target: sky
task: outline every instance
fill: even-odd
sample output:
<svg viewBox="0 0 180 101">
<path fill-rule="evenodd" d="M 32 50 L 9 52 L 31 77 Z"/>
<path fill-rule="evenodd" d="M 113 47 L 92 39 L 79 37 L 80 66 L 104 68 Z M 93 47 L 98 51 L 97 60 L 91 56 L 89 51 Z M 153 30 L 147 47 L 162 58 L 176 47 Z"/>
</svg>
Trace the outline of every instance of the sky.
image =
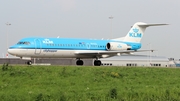
<svg viewBox="0 0 180 101">
<path fill-rule="evenodd" d="M 180 0 L 117 0 L 0 0 L 0 47 L 0 58 L 5 56 L 8 47 L 12 45 L 17 43 L 21 39 L 27 37 L 56 37 L 75 38 L 98 39 L 107 39 L 123 37 L 127 34 L 133 24 L 137 22 L 154 23 L 166 23 L 170 25 L 164 26 L 147 27 L 145 34 L 141 40 L 142 44 L 142 49 L 152 49 L 157 50 L 151 55 L 164 56 L 170 58 L 180 59 L 180 39 L 179 41 L 180 35 L 179 29 L 180 19 L 180 15 L 179 11 L 180 7 Z M 109 19 L 112 15 L 113 19 Z M 7 23 L 12 24 L 7 26 Z M 141 54 L 147 54 L 146 52 Z"/>
</svg>

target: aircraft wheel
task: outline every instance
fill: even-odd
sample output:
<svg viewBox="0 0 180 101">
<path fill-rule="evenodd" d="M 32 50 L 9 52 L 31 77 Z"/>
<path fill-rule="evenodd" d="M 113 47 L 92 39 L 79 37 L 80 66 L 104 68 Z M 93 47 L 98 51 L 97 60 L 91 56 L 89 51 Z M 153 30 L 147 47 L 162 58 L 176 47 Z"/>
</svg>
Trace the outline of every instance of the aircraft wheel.
<svg viewBox="0 0 180 101">
<path fill-rule="evenodd" d="M 32 61 L 27 61 L 28 66 L 29 65 L 32 65 Z"/>
<path fill-rule="evenodd" d="M 76 63 L 76 65 L 83 65 L 83 61 L 81 60 L 77 60 Z"/>
<path fill-rule="evenodd" d="M 94 66 L 100 66 L 101 65 L 101 61 L 99 60 L 95 60 L 94 62 Z"/>
</svg>

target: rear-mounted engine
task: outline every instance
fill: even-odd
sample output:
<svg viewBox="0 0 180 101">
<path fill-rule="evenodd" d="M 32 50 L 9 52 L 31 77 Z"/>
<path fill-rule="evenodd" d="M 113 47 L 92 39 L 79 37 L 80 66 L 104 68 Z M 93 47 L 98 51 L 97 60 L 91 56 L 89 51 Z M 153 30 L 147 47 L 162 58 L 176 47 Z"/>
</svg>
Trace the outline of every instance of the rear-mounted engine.
<svg viewBox="0 0 180 101">
<path fill-rule="evenodd" d="M 114 42 L 110 42 L 106 44 L 106 48 L 108 51 L 112 51 L 123 50 L 130 50 L 131 48 L 131 46 L 127 44 L 123 43 Z"/>
</svg>

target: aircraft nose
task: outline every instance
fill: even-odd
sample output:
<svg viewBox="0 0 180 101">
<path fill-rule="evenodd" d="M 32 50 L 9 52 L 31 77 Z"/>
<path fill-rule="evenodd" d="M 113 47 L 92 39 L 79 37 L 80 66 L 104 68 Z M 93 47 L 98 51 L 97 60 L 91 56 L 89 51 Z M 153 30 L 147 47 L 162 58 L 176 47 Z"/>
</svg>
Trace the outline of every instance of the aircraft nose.
<svg viewBox="0 0 180 101">
<path fill-rule="evenodd" d="M 14 55 L 15 55 L 15 51 L 13 49 L 9 49 L 7 50 L 9 54 Z"/>
</svg>

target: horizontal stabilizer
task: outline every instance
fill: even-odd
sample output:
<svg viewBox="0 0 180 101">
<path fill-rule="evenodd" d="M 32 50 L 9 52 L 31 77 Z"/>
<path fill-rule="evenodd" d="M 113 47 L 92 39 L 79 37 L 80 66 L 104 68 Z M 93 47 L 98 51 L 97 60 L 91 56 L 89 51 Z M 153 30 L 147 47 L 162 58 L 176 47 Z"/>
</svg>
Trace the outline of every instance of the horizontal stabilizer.
<svg viewBox="0 0 180 101">
<path fill-rule="evenodd" d="M 151 24 L 142 23 L 138 24 L 138 26 L 143 27 L 156 26 L 168 25 L 170 24 Z"/>
</svg>

